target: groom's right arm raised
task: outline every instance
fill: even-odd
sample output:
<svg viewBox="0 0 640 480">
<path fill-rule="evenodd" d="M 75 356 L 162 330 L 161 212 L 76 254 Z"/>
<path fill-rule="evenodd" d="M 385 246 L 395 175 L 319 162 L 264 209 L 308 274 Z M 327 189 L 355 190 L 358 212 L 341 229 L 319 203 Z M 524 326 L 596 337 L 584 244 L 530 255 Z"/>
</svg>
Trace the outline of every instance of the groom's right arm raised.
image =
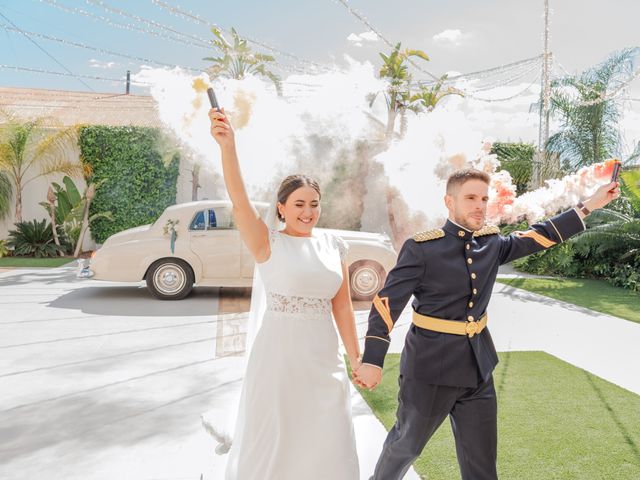
<svg viewBox="0 0 640 480">
<path fill-rule="evenodd" d="M 221 151 L 224 181 L 233 207 L 233 214 L 237 227 L 246 246 L 258 262 L 266 261 L 270 256 L 269 233 L 268 228 L 251 202 L 248 196 L 242 177 L 236 150 L 234 131 L 223 109 L 210 109 L 209 116 L 211 123 L 210 132 L 215 141 L 219 144 Z"/>
<path fill-rule="evenodd" d="M 357 371 L 357 375 L 368 388 L 376 385 L 367 379 L 376 377 L 383 367 L 384 359 L 390 344 L 390 333 L 412 295 L 420 284 L 426 273 L 426 263 L 422 251 L 422 246 L 413 239 L 409 239 L 404 244 L 399 254 L 397 264 L 389 273 L 384 286 L 374 299 L 370 313 L 361 368 Z"/>
</svg>

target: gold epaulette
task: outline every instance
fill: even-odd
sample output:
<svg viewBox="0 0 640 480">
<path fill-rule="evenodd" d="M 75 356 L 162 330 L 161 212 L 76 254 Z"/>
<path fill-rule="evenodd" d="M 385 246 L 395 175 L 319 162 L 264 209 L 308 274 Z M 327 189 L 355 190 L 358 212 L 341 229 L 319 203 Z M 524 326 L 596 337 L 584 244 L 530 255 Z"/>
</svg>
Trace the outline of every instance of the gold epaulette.
<svg viewBox="0 0 640 480">
<path fill-rule="evenodd" d="M 422 242 L 426 241 L 433 240 L 444 237 L 445 233 L 442 229 L 433 229 L 414 234 L 413 239 L 417 242 Z"/>
<path fill-rule="evenodd" d="M 500 233 L 500 231 L 499 227 L 495 226 L 485 226 L 479 230 L 474 232 L 473 235 L 475 237 L 498 234 Z"/>
</svg>

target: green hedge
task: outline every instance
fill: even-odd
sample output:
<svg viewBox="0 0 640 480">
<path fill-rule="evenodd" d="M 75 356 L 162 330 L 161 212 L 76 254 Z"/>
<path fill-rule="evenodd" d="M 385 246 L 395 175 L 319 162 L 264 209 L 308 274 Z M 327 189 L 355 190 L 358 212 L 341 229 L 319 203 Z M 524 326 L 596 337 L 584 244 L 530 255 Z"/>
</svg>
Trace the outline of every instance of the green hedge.
<svg viewBox="0 0 640 480">
<path fill-rule="evenodd" d="M 82 161 L 92 168 L 92 181 L 99 185 L 89 213 L 111 212 L 113 220 L 102 218 L 97 219 L 91 223 L 91 231 L 95 242 L 102 243 L 111 235 L 126 229 L 153 222 L 166 207 L 175 203 L 179 162 L 177 153 L 166 166 L 163 158 L 166 153 L 163 147 L 165 143 L 159 130 L 153 128 L 134 127 L 87 126 L 80 129 L 79 141 Z"/>
<path fill-rule="evenodd" d="M 491 153 L 496 154 L 501 164 L 501 170 L 506 170 L 511 174 L 513 181 L 516 186 L 517 194 L 520 195 L 526 191 L 532 175 L 533 159 L 535 151 L 535 146 L 531 144 L 519 143 L 511 143 L 495 142 L 492 147 Z"/>
<path fill-rule="evenodd" d="M 621 175 L 622 179 L 622 188 L 623 192 L 628 199 L 636 214 L 640 215 L 640 167 L 635 167 L 629 170 L 622 171 Z"/>
</svg>

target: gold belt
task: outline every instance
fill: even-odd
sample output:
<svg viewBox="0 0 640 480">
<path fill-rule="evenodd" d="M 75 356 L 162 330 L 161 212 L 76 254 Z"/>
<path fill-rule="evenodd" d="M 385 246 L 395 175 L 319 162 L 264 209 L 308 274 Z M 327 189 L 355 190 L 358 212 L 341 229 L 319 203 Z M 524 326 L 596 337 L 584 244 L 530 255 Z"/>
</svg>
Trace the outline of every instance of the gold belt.
<svg viewBox="0 0 640 480">
<path fill-rule="evenodd" d="M 458 321 L 446 320 L 422 315 L 414 311 L 413 314 L 413 323 L 418 327 L 438 332 L 459 335 L 466 335 L 470 338 L 479 333 L 486 327 L 489 315 L 485 314 L 477 321 Z"/>
</svg>

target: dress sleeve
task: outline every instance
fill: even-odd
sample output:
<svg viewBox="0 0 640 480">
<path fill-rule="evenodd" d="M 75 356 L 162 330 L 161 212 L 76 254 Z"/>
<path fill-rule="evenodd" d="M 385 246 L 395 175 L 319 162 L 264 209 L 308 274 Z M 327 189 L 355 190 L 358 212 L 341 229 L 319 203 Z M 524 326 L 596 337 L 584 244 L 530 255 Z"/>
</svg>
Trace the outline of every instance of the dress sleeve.
<svg viewBox="0 0 640 480">
<path fill-rule="evenodd" d="M 270 245 L 273 245 L 275 242 L 279 234 L 279 232 L 275 229 L 269 229 L 269 241 Z"/>
<path fill-rule="evenodd" d="M 347 242 L 340 237 L 336 236 L 334 236 L 334 244 L 338 251 L 340 256 L 341 262 L 345 262 L 347 257 L 349 248 Z"/>
</svg>

